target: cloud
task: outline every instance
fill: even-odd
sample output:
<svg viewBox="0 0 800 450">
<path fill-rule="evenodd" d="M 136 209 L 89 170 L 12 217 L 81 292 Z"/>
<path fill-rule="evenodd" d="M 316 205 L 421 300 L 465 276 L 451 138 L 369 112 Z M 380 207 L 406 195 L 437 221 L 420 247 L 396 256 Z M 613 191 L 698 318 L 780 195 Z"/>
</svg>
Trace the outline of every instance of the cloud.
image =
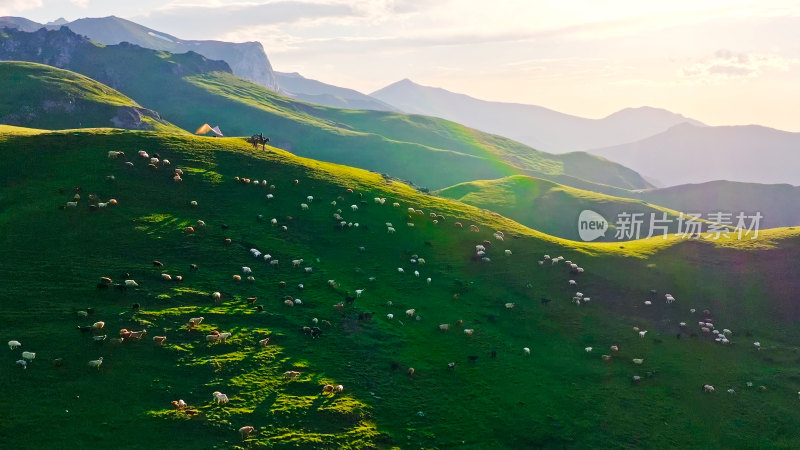
<svg viewBox="0 0 800 450">
<path fill-rule="evenodd" d="M 81 8 L 87 8 L 89 5 L 89 0 L 70 0 L 71 3 Z"/>
<path fill-rule="evenodd" d="M 704 58 L 680 69 L 679 76 L 683 78 L 701 82 L 722 81 L 722 80 L 756 78 L 767 72 L 774 71 L 785 72 L 791 70 L 791 66 L 800 63 L 800 59 L 788 58 L 773 54 L 757 54 L 737 53 L 723 49 L 715 52 L 712 56 Z"/>
<path fill-rule="evenodd" d="M 12 15 L 19 12 L 38 8 L 42 7 L 42 0 L 0 0 L 0 15 Z"/>
</svg>

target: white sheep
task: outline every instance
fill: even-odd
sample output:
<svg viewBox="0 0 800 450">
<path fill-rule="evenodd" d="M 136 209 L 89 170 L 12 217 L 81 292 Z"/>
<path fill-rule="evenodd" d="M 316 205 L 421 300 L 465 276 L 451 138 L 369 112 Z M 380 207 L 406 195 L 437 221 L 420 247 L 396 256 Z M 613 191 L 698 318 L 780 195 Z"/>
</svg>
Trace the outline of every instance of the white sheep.
<svg viewBox="0 0 800 450">
<path fill-rule="evenodd" d="M 394 207 L 400 207 L 400 203 L 396 202 L 395 202 L 391 205 Z"/>
<path fill-rule="evenodd" d="M 247 275 L 252 274 L 252 271 L 250 267 L 244 266 L 243 265 L 242 270 L 243 274 Z"/>
<path fill-rule="evenodd" d="M 577 282 L 574 280 L 569 280 L 568 283 L 573 286 L 577 285 Z"/>
<path fill-rule="evenodd" d="M 276 225 L 278 222 L 276 218 L 272 218 L 270 222 L 272 225 Z"/>
<path fill-rule="evenodd" d="M 274 198 L 273 194 L 267 194 L 266 197 L 269 201 L 269 199 L 273 199 Z"/>
<path fill-rule="evenodd" d="M 390 313 L 386 315 L 387 319 L 392 320 L 394 317 L 394 315 Z"/>
<path fill-rule="evenodd" d="M 227 395 L 222 393 L 218 391 L 215 391 L 212 395 L 217 404 L 227 404 L 229 401 Z"/>
<path fill-rule="evenodd" d="M 403 268 L 400 267 L 397 269 L 399 273 L 405 273 Z"/>
<path fill-rule="evenodd" d="M 417 277 L 417 279 L 420 275 L 419 271 L 415 270 L 414 273 L 415 277 Z"/>
<path fill-rule="evenodd" d="M 271 260 L 272 256 L 269 254 L 264 254 L 263 256 L 263 260 L 266 261 L 267 261 Z"/>
<path fill-rule="evenodd" d="M 365 293 L 365 289 L 359 289 L 355 290 L 355 291 L 357 295 L 357 298 L 359 298 L 364 291 Z"/>
<path fill-rule="evenodd" d="M 640 337 L 643 338 L 644 338 L 647 332 L 647 330 L 643 330 L 639 332 Z"/>
<path fill-rule="evenodd" d="M 640 365 L 642 364 L 644 360 L 641 358 L 634 358 L 632 360 L 634 364 Z"/>
<path fill-rule="evenodd" d="M 523 350 L 525 354 L 526 355 L 530 355 L 530 348 L 528 347 L 524 347 Z"/>
<path fill-rule="evenodd" d="M 96 368 L 98 371 L 103 361 L 103 357 L 101 357 L 96 360 L 92 360 L 88 362 L 88 366 L 91 368 Z"/>
<path fill-rule="evenodd" d="M 213 292 L 211 296 L 212 296 L 212 298 L 215 302 L 219 302 L 221 299 L 221 293 L 219 292 Z"/>
<path fill-rule="evenodd" d="M 760 350 L 761 346 L 760 341 L 759 343 L 758 341 L 753 343 L 754 347 L 758 350 Z"/>
<path fill-rule="evenodd" d="M 392 234 L 396 232 L 395 228 L 391 227 L 387 227 L 387 232 L 388 234 Z"/>
<path fill-rule="evenodd" d="M 412 308 L 405 311 L 405 312 L 408 317 L 412 317 L 414 316 L 416 312 L 415 309 Z"/>
<path fill-rule="evenodd" d="M 28 361 L 32 361 L 36 357 L 36 353 L 32 352 L 31 352 L 26 351 L 22 352 L 22 358 Z"/>
<path fill-rule="evenodd" d="M 354 204 L 355 205 L 351 205 L 351 210 L 354 212 L 358 211 L 358 206 Z"/>
<path fill-rule="evenodd" d="M 715 391 L 713 390 L 715 390 L 713 386 L 707 384 L 703 386 L 704 392 L 710 393 Z"/>
<path fill-rule="evenodd" d="M 505 255 L 509 256 L 512 255 L 512 251 L 508 249 L 507 249 L 504 251 Z"/>
<path fill-rule="evenodd" d="M 138 287 L 138 283 L 131 279 L 129 279 L 124 281 L 124 285 L 127 287 Z"/>
<path fill-rule="evenodd" d="M 466 335 L 471 336 L 474 334 L 474 329 L 464 329 L 463 331 Z"/>
<path fill-rule="evenodd" d="M 297 260 L 292 260 L 292 267 L 298 267 L 305 261 L 302 259 L 295 259 Z"/>
<path fill-rule="evenodd" d="M 432 280 L 429 276 L 426 280 L 427 285 L 428 284 L 431 284 Z"/>
<path fill-rule="evenodd" d="M 510 303 L 505 303 L 505 307 L 508 309 L 513 309 L 515 307 L 515 303 L 514 303 L 508 302 Z"/>
<path fill-rule="evenodd" d="M 585 347 L 585 351 L 588 353 L 592 351 L 594 349 L 591 347 Z"/>
<path fill-rule="evenodd" d="M 10 340 L 12 341 L 8 341 L 8 343 L 10 350 L 13 350 L 18 348 L 22 346 L 22 345 L 19 341 L 15 340 Z"/>
<path fill-rule="evenodd" d="M 300 208 L 301 206 L 301 210 L 305 211 L 309 210 L 309 208 L 308 204 L 304 203 L 301 203 Z"/>
<path fill-rule="evenodd" d="M 308 196 L 307 197 L 307 202 L 309 203 L 313 202 L 314 198 L 314 197 L 310 195 Z"/>
<path fill-rule="evenodd" d="M 305 267 L 304 270 L 306 273 L 311 273 L 313 272 L 313 268 L 311 267 Z"/>
</svg>

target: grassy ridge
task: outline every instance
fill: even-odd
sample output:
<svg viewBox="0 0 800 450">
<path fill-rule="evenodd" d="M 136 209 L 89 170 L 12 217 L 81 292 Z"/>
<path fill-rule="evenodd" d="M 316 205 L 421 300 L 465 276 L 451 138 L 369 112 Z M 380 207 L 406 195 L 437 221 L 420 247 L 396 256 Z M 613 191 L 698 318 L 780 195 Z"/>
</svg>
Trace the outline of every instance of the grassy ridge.
<svg viewBox="0 0 800 450">
<path fill-rule="evenodd" d="M 0 446 L 7 448 L 54 446 L 66 440 L 81 446 L 163 447 L 180 440 L 180 446 L 235 446 L 241 443 L 235 429 L 249 423 L 258 429 L 246 446 L 300 447 L 557 447 L 794 446 L 800 439 L 795 411 L 800 381 L 796 360 L 798 312 L 788 298 L 800 288 L 785 261 L 800 250 L 800 234 L 795 230 L 773 230 L 754 242 L 687 242 L 676 238 L 619 243 L 578 244 L 536 232 L 510 220 L 458 202 L 426 195 L 374 173 L 300 158 L 282 151 L 256 152 L 241 140 L 116 130 L 90 130 L 44 133 L 1 127 L 0 138 L 0 243 L 7 252 L 0 262 L 0 335 L 23 342 L 23 350 L 37 352 L 37 359 L 24 371 L 13 365 L 20 351 L 9 352 L 0 368 L 4 406 L 26 404 L 0 425 Z M 121 327 L 167 335 L 167 345 L 95 343 L 74 328 L 103 319 L 112 335 Z M 157 152 L 185 171 L 183 183 L 172 182 L 167 170 L 149 171 L 138 158 L 133 169 L 106 158 L 108 149 Z M 535 264 L 545 254 L 562 255 L 586 268 L 577 288 L 593 299 L 588 305 L 573 305 L 565 266 Z M 689 308 L 711 308 L 715 324 L 734 330 L 733 345 L 724 347 L 701 335 Z M 118 277 L 128 271 L 140 286 L 125 293 L 94 288 L 99 276 Z M 316 341 L 297 331 L 314 317 L 333 322 Z M 89 192 L 121 202 L 117 208 L 90 212 L 85 199 Z M 346 290 L 365 289 L 365 293 L 341 314 L 332 309 Z M 672 293 L 679 301 L 667 306 L 660 296 L 650 308 L 642 305 L 650 289 Z M 471 262 L 475 244 L 489 238 L 491 263 Z M 206 345 L 202 336 L 214 329 L 234 333 L 228 344 Z M 199 413 L 193 418 L 170 411 L 169 402 L 182 397 Z M 282 261 L 278 269 L 252 258 L 248 250 L 254 246 Z M 407 206 L 445 215 L 444 224 L 416 214 L 408 228 Z M 343 383 L 346 392 L 332 399 L 318 395 L 322 383 Z M 360 227 L 337 228 L 331 216 L 337 208 Z M 242 265 L 253 267 L 255 282 L 233 282 Z M 58 209 L 72 197 L 72 186 L 82 187 L 79 208 Z M 275 189 L 233 181 L 233 176 L 266 179 Z M 187 332 L 182 325 L 194 316 L 205 316 L 200 332 Z M 215 389 L 230 395 L 230 405 L 217 407 L 210 400 Z M 304 372 L 299 381 L 287 383 L 279 375 L 290 368 Z M 281 304 L 284 294 L 302 298 L 304 305 L 289 308 Z M 621 347 L 610 363 L 599 359 L 612 343 Z M 265 311 L 248 308 L 243 298 L 256 294 Z M 105 356 L 100 372 L 90 371 L 85 361 Z M 182 230 L 200 218 L 208 224 L 191 235 Z M 481 227 L 477 234 L 452 226 L 456 220 Z M 297 257 L 315 269 L 309 274 L 289 263 Z M 161 272 L 185 276 L 181 284 L 161 280 Z M 49 433 L 20 434 L 47 421 Z M 467 337 L 454 322 L 460 318 L 476 335 Z M 402 311 L 415 307 L 422 320 L 408 320 Z M 414 253 L 428 260 L 424 267 L 408 263 Z M 81 320 L 75 311 L 92 306 L 96 312 Z M 215 306 L 207 295 L 222 291 L 223 303 Z M 377 313 L 371 321 L 358 321 L 361 310 Z M 718 390 L 706 396 L 698 389 L 707 382 Z M 633 325 L 650 331 L 644 339 L 630 330 Z M 490 237 L 498 228 L 506 233 L 503 243 Z M 269 335 L 271 346 L 261 349 L 256 340 Z M 64 357 L 64 367 L 50 367 L 53 357 Z M 392 236 L 385 233 L 387 220 L 398 229 Z M 436 329 L 439 323 L 452 324 L 446 334 Z M 751 348 L 753 339 L 763 342 L 760 353 Z M 387 197 L 385 206 L 373 203 L 375 196 Z M 682 333 L 678 321 L 688 321 L 691 328 Z M 644 378 L 637 386 L 629 381 L 636 373 Z M 746 389 L 745 380 L 768 389 Z M 165 263 L 164 269 L 151 266 L 154 258 Z M 313 194 L 308 212 L 299 208 Z M 630 360 L 644 357 L 642 367 Z"/>
<path fill-rule="evenodd" d="M 588 209 L 599 213 L 609 221 L 609 229 L 600 240 L 616 241 L 615 234 L 617 229 L 615 222 L 620 213 L 642 214 L 645 221 L 642 237 L 648 236 L 651 213 L 659 220 L 665 215 L 672 222 L 669 227 L 670 234 L 677 232 L 677 220 L 680 212 L 637 200 L 612 196 L 574 188 L 541 179 L 517 175 L 494 180 L 484 180 L 462 183 L 436 192 L 439 195 L 490 210 L 548 234 L 572 240 L 580 240 L 578 233 L 578 218 L 581 211 Z"/>
<path fill-rule="evenodd" d="M 121 111 L 143 110 L 136 102 L 116 91 L 88 77 L 50 66 L 32 63 L 10 61 L 0 63 L 0 81 L 4 94 L 0 102 L 0 121 L 7 124 L 27 126 L 37 128 L 56 129 L 112 126 L 113 122 L 120 126 L 139 127 L 167 129 L 169 125 L 149 116 L 125 120 L 121 119 Z"/>
</svg>

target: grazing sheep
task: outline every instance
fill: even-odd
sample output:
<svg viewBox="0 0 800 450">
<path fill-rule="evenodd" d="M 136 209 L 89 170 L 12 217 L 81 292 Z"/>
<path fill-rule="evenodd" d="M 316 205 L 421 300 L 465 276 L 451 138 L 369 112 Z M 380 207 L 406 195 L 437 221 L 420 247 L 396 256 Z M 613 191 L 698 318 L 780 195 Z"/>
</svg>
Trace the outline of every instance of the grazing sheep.
<svg viewBox="0 0 800 450">
<path fill-rule="evenodd" d="M 704 392 L 708 393 L 712 393 L 715 390 L 713 386 L 707 384 L 703 386 L 703 388 Z"/>
<path fill-rule="evenodd" d="M 343 392 L 343 385 L 340 384 L 340 385 L 335 386 L 333 392 L 335 393 L 339 393 Z"/>
<path fill-rule="evenodd" d="M 568 283 L 573 286 L 577 285 L 577 282 L 574 280 L 569 280 Z"/>
<path fill-rule="evenodd" d="M 202 317 L 190 318 L 189 321 L 189 326 L 192 327 L 196 326 L 203 322 L 204 318 L 204 317 L 200 316 Z"/>
<path fill-rule="evenodd" d="M 16 363 L 19 366 L 23 368 L 21 369 L 27 369 L 27 361 L 23 360 L 17 360 Z"/>
<path fill-rule="evenodd" d="M 642 364 L 644 360 L 641 358 L 634 358 L 632 360 L 634 364 L 640 365 Z"/>
<path fill-rule="evenodd" d="M 613 351 L 619 351 L 619 347 L 617 345 L 613 345 L 609 348 Z"/>
<path fill-rule="evenodd" d="M 387 319 L 392 320 L 394 316 L 394 315 L 390 313 L 386 315 Z"/>
<path fill-rule="evenodd" d="M 162 272 L 161 277 L 162 279 L 166 281 L 171 281 L 172 279 L 172 278 L 169 274 L 163 273 Z"/>
<path fill-rule="evenodd" d="M 220 334 L 217 332 L 210 334 L 205 337 L 206 342 L 216 343 L 220 342 Z"/>
<path fill-rule="evenodd" d="M 358 206 L 356 205 L 351 205 L 351 210 L 354 212 L 358 211 Z"/>
<path fill-rule="evenodd" d="M 259 340 L 259 345 L 262 347 L 266 347 L 270 340 L 270 338 L 268 337 L 261 340 Z"/>
<path fill-rule="evenodd" d="M 219 292 L 213 292 L 211 295 L 211 296 L 215 303 L 219 303 L 221 300 L 221 293 Z"/>
<path fill-rule="evenodd" d="M 505 303 L 505 308 L 509 309 L 513 309 L 515 307 L 515 303 Z"/>
<path fill-rule="evenodd" d="M 530 348 L 528 347 L 524 347 L 523 350 L 525 355 L 530 355 Z"/>
<path fill-rule="evenodd" d="M 641 380 L 641 377 L 637 375 L 638 376 L 633 376 L 633 379 L 632 377 L 633 382 L 637 382 Z"/>
<path fill-rule="evenodd" d="M 284 377 L 288 379 L 294 379 L 301 375 L 301 372 L 297 371 L 290 371 L 292 370 L 284 372 Z"/>
<path fill-rule="evenodd" d="M 283 301 L 286 306 L 292 307 L 296 304 L 295 303 L 293 300 L 287 299 Z"/>
<path fill-rule="evenodd" d="M 212 393 L 213 398 L 216 402 L 218 404 L 227 404 L 229 401 L 227 395 L 222 393 L 218 391 L 216 391 Z"/>
<path fill-rule="evenodd" d="M 416 312 L 415 309 L 412 308 L 405 311 L 405 312 L 408 317 L 412 317 L 414 316 Z"/>
<path fill-rule="evenodd" d="M 474 329 L 464 329 L 463 331 L 466 335 L 471 336 L 474 334 Z"/>
<path fill-rule="evenodd" d="M 241 281 L 241 276 L 237 274 L 238 275 L 233 275 L 233 280 L 239 282 L 237 281 Z"/>
<path fill-rule="evenodd" d="M 586 347 L 585 350 L 587 353 L 592 351 L 594 349 L 591 347 Z"/>
<path fill-rule="evenodd" d="M 611 356 L 609 355 L 602 355 L 602 359 L 605 361 L 609 361 L 611 360 Z"/>
<path fill-rule="evenodd" d="M 652 305 L 652 302 L 648 300 L 646 301 L 644 301 L 644 305 L 648 306 Z"/>
<path fill-rule="evenodd" d="M 323 387 L 322 391 L 323 395 L 325 393 L 333 393 L 334 389 L 334 386 L 330 384 L 327 384 Z"/>
<path fill-rule="evenodd" d="M 103 361 L 103 357 L 101 357 L 96 360 L 92 360 L 88 362 L 88 366 L 91 368 L 96 368 L 98 371 Z"/>
<path fill-rule="evenodd" d="M 413 376 L 415 372 L 415 369 L 412 367 L 408 369 L 406 373 L 407 373 L 408 376 Z M 799 394 L 800 396 L 800 393 Z"/>
<path fill-rule="evenodd" d="M 730 394 L 735 394 L 735 390 L 731 388 L 726 391 Z"/>
<path fill-rule="evenodd" d="M 138 287 L 138 283 L 131 279 L 129 279 L 124 281 L 124 286 L 127 287 Z"/>
<path fill-rule="evenodd" d="M 760 350 L 761 346 L 760 342 L 754 342 L 753 344 L 756 349 L 759 350 Z"/>
<path fill-rule="evenodd" d="M 300 204 L 301 210 L 305 211 L 309 210 L 309 208 L 308 204 L 304 203 L 302 203 Z"/>
<path fill-rule="evenodd" d="M 644 338 L 647 332 L 647 330 L 643 330 L 639 332 L 640 337 L 643 338 Z"/>
<path fill-rule="evenodd" d="M 22 344 L 19 341 L 15 340 L 10 340 L 12 341 L 8 341 L 8 343 L 10 350 L 14 350 L 21 347 Z"/>
<path fill-rule="evenodd" d="M 450 325 L 448 324 L 440 324 L 439 326 L 439 330 L 444 331 L 448 331 Z"/>
<path fill-rule="evenodd" d="M 28 361 L 32 361 L 36 357 L 36 353 L 32 352 L 31 352 L 26 351 L 22 352 L 22 358 Z"/>
<path fill-rule="evenodd" d="M 166 336 L 154 336 L 153 339 L 154 344 L 157 346 L 162 346 L 166 340 L 167 339 Z"/>
<path fill-rule="evenodd" d="M 102 321 L 97 321 L 99 322 L 95 322 L 92 326 L 93 331 L 97 331 L 101 330 L 105 327 L 105 323 Z"/>
<path fill-rule="evenodd" d="M 405 273 L 403 268 L 399 268 L 397 269 L 399 273 Z"/>
<path fill-rule="evenodd" d="M 184 410 L 187 406 L 186 402 L 181 399 L 176 401 L 172 401 L 171 403 L 176 410 Z"/>
</svg>

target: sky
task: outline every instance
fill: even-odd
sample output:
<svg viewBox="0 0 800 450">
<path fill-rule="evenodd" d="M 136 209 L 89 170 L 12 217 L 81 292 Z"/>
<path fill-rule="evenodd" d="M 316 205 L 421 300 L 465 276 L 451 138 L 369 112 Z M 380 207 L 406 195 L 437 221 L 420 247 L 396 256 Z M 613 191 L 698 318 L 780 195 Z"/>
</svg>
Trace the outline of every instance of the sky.
<svg viewBox="0 0 800 450">
<path fill-rule="evenodd" d="M 353 0 L 138 0 L 134 2 L 111 0 L 0 0 L 0 15 L 22 16 L 38 22 L 116 15 L 183 39 L 212 39 L 261 42 L 276 71 L 289 72 L 369 93 L 405 77 L 426 86 L 435 86 L 487 100 L 534 104 L 583 117 L 600 118 L 626 107 L 649 106 L 664 108 L 712 125 L 758 124 L 800 133 L 800 0 L 669 0 Z"/>
</svg>

